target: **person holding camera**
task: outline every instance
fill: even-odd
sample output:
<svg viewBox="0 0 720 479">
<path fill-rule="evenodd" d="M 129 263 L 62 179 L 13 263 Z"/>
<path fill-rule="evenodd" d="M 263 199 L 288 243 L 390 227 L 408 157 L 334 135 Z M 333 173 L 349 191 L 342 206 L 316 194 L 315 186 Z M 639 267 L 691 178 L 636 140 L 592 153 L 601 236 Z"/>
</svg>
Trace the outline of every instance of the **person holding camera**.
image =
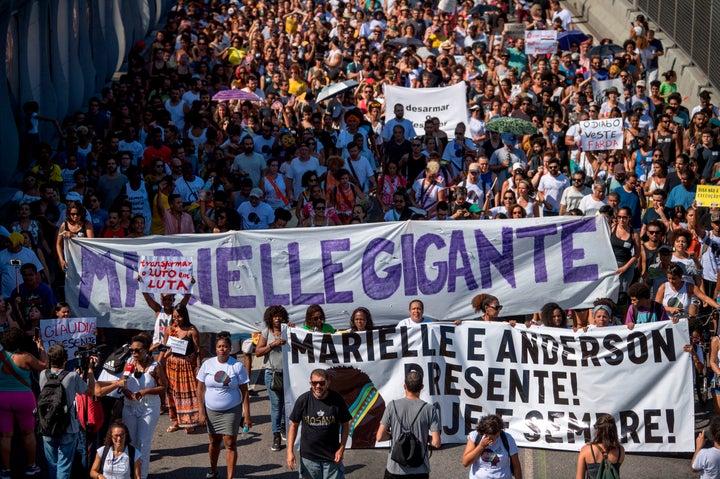
<svg viewBox="0 0 720 479">
<path fill-rule="evenodd" d="M 66 429 L 59 435 L 43 435 L 43 445 L 48 467 L 48 477 L 62 479 L 71 479 L 73 459 L 76 452 L 81 429 L 76 406 L 76 395 L 81 394 L 89 396 L 101 396 L 121 385 L 121 381 L 106 383 L 95 381 L 93 370 L 95 358 L 90 357 L 87 375 L 87 382 L 75 371 L 67 372 L 65 368 L 68 358 L 68 353 L 62 343 L 54 343 L 47 352 L 50 368 L 41 374 L 39 378 L 39 383 L 41 391 L 40 397 L 42 402 L 42 391 L 49 382 L 51 377 L 57 377 L 60 381 L 64 390 L 66 403 L 70 412 L 70 422 Z M 26 472 L 26 476 L 39 473 L 39 469 L 35 472 Z"/>
<path fill-rule="evenodd" d="M 149 471 L 150 451 L 153 434 L 160 415 L 161 403 L 160 394 L 164 392 L 168 382 L 163 368 L 154 360 L 150 350 L 151 341 L 148 335 L 142 334 L 133 337 L 131 344 L 131 358 L 126 365 L 122 381 L 122 391 L 124 399 L 122 418 L 143 458 L 140 479 L 146 479 Z"/>
</svg>

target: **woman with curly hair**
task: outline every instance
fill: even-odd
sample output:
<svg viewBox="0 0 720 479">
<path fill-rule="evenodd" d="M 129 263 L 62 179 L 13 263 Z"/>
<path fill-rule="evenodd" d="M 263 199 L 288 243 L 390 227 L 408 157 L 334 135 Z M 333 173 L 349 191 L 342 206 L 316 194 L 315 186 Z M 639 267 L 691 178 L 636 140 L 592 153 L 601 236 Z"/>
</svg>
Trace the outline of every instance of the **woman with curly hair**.
<svg viewBox="0 0 720 479">
<path fill-rule="evenodd" d="M 496 415 L 488 415 L 479 420 L 476 430 L 468 434 L 466 446 L 462 458 L 463 467 L 470 467 L 470 479 L 481 479 L 500 478 L 504 479 L 522 478 L 522 470 L 518 454 L 518 449 L 514 438 L 509 434 L 503 431 L 504 427 L 502 419 Z"/>
<path fill-rule="evenodd" d="M 255 353 L 257 357 L 263 357 L 264 378 L 271 405 L 271 424 L 273 436 L 272 451 L 279 451 L 281 446 L 281 440 L 285 433 L 285 423 L 284 399 L 281 395 L 283 391 L 272 388 L 274 375 L 283 375 L 282 347 L 287 341 L 281 337 L 284 330 L 290 318 L 287 311 L 283 306 L 271 306 L 266 309 L 263 319 L 265 326 L 261 332 L 261 336 L 258 342 Z"/>
<path fill-rule="evenodd" d="M 91 479 L 129 479 L 133 477 L 141 478 L 142 456 L 141 451 L 132 447 L 130 433 L 126 424 L 120 419 L 111 424 L 105 437 L 104 444 L 97 451 L 90 473 Z"/>
<path fill-rule="evenodd" d="M 563 328 L 567 328 L 567 314 L 557 303 L 551 302 L 545 304 L 541 309 L 539 315 L 541 324 L 547 327 Z"/>
</svg>

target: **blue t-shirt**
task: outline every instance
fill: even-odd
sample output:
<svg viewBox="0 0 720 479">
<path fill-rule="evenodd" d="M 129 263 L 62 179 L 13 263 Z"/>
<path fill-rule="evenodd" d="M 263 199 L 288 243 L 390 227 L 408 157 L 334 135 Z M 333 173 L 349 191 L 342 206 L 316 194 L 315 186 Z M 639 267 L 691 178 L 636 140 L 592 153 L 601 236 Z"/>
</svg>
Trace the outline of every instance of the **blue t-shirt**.
<svg viewBox="0 0 720 479">
<path fill-rule="evenodd" d="M 681 205 L 686 209 L 691 207 L 696 195 L 696 187 L 694 184 L 689 191 L 681 184 L 674 187 L 668 196 L 666 204 L 667 208 L 673 208 L 674 206 Z"/>
</svg>

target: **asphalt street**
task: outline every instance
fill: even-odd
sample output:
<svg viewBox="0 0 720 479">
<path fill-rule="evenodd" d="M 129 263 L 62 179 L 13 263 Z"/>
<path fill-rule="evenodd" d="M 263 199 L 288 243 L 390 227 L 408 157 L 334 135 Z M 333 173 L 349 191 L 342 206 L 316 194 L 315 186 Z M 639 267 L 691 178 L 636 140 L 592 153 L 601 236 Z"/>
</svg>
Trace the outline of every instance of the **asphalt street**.
<svg viewBox="0 0 720 479">
<path fill-rule="evenodd" d="M 187 434 L 182 431 L 166 433 L 170 418 L 163 414 L 156 428 L 150 467 L 150 477 L 154 479 L 202 479 L 209 470 L 209 461 L 207 453 L 208 442 L 206 433 Z M 285 449 L 278 452 L 270 451 L 272 437 L 269 421 L 269 402 L 264 385 L 258 384 L 253 387 L 257 395 L 252 397 L 251 409 L 254 425 L 247 437 L 238 441 L 238 463 L 234 478 L 273 478 L 284 479 L 297 478 L 298 474 L 290 471 L 285 464 Z M 696 478 L 699 474 L 693 474 L 690 468 L 690 454 L 667 455 L 629 454 L 621 468 L 622 477 L 638 479 L 669 479 Z M 577 453 L 534 449 L 521 449 L 520 456 L 525 478 L 550 479 L 575 477 Z M 346 474 L 348 478 L 382 478 L 388 454 L 388 449 L 348 450 L 345 456 Z M 448 479 L 468 477 L 468 471 L 460 463 L 464 445 L 452 445 L 433 452 L 431 459 L 431 477 Z M 697 430 L 706 426 L 711 415 L 712 405 L 708 404 L 705 408 L 697 408 L 695 414 Z M 224 452 L 220 452 L 219 479 L 225 479 Z M 257 369 L 253 377 L 259 376 Z"/>
</svg>

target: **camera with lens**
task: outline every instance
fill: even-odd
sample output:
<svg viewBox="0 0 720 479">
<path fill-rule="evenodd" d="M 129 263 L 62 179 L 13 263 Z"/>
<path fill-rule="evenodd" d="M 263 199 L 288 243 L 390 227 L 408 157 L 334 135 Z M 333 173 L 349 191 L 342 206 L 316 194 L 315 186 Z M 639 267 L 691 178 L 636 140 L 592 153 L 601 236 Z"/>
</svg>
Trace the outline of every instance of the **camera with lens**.
<svg viewBox="0 0 720 479">
<path fill-rule="evenodd" d="M 84 372 L 90 369 L 91 363 L 91 357 L 100 357 L 100 349 L 104 347 L 104 345 L 100 345 L 98 346 L 92 343 L 89 343 L 85 345 L 84 349 L 78 349 L 75 353 L 75 357 L 78 361 L 78 365 L 77 368 Z"/>
<path fill-rule="evenodd" d="M 168 351 L 171 349 L 169 346 L 165 345 L 161 345 L 154 349 L 156 350 L 153 351 L 156 351 L 160 353 Z"/>
</svg>

